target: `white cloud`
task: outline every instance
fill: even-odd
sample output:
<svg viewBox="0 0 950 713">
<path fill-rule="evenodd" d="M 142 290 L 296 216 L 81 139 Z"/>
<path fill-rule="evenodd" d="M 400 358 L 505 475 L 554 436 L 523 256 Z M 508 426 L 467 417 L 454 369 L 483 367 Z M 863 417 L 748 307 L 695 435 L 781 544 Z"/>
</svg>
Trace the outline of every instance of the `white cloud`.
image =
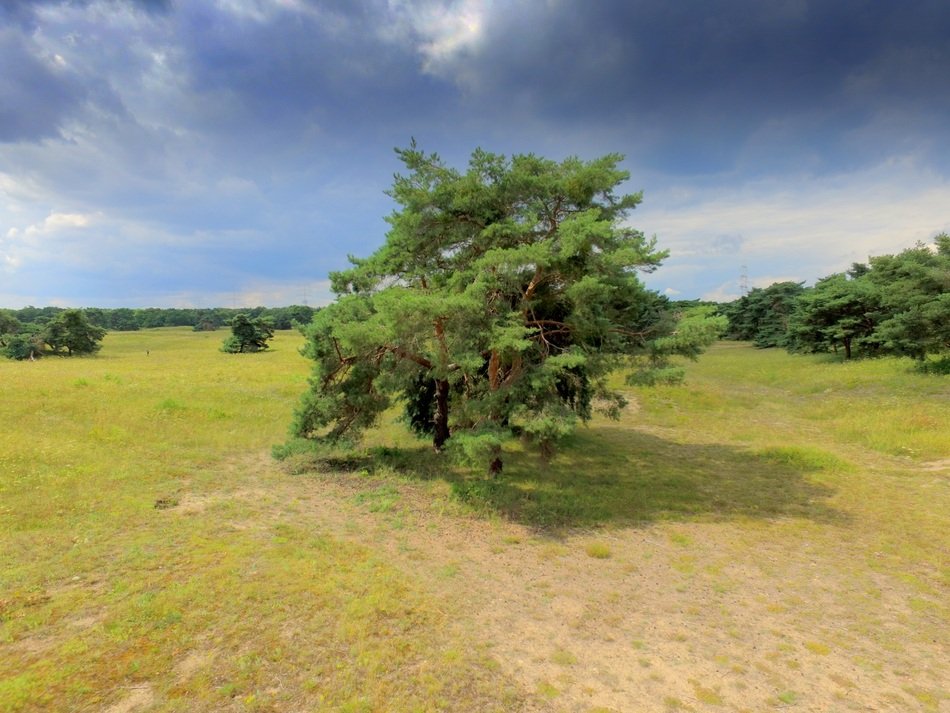
<svg viewBox="0 0 950 713">
<path fill-rule="evenodd" d="M 72 213 L 53 213 L 44 220 L 43 227 L 44 232 L 66 228 L 80 228 L 87 227 L 90 223 L 94 216 L 90 214 Z"/>
<path fill-rule="evenodd" d="M 786 279 L 811 282 L 826 275 L 847 269 L 853 261 L 866 261 L 869 255 L 893 254 L 950 228 L 950 180 L 923 169 L 911 158 L 889 161 L 869 171 L 824 177 L 789 176 L 725 187 L 678 186 L 648 192 L 649 199 L 634 213 L 631 222 L 648 234 L 657 234 L 660 246 L 670 250 L 669 269 L 661 267 L 657 279 L 687 294 L 697 294 L 697 284 L 714 265 L 721 281 L 723 272 L 735 272 L 737 279 L 743 265 L 747 265 L 750 285 L 762 286 Z M 706 296 L 738 292 L 738 281 L 700 286 Z M 670 280 L 672 271 L 680 280 Z"/>
<path fill-rule="evenodd" d="M 415 39 L 415 49 L 423 58 L 422 68 L 426 72 L 438 76 L 453 75 L 460 70 L 459 61 L 470 51 L 478 47 L 484 36 L 486 21 L 491 8 L 491 0 L 462 0 L 450 3 L 440 1 L 416 2 L 405 0 L 390 0 L 389 6 L 396 19 L 396 26 L 384 31 L 395 36 L 408 34 Z"/>
<path fill-rule="evenodd" d="M 51 235 L 72 229 L 86 228 L 97 218 L 102 214 L 65 213 L 53 212 L 41 222 L 28 227 L 22 232 L 27 242 L 34 243 L 38 238 Z"/>
<path fill-rule="evenodd" d="M 317 17 L 323 20 L 334 19 L 335 24 L 343 20 L 341 16 L 332 15 L 329 11 L 307 3 L 302 0 L 216 0 L 216 7 L 221 11 L 240 20 L 251 21 L 259 23 L 265 23 L 271 21 L 279 13 L 292 13 Z M 339 30 L 338 24 L 332 29 Z"/>
<path fill-rule="evenodd" d="M 100 213 L 91 214 L 52 212 L 42 220 L 23 228 L 10 227 L 0 241 L 0 256 L 5 272 L 10 273 L 21 267 L 24 262 L 45 254 L 61 255 L 67 250 L 66 243 L 70 242 L 70 236 L 77 231 L 88 227 L 101 217 Z"/>
<path fill-rule="evenodd" d="M 45 196 L 44 188 L 33 178 L 21 174 L 16 176 L 6 173 L 0 172 L 0 192 L 6 196 L 11 204 L 15 201 L 22 201 L 26 202 L 38 200 Z M 8 203 L 7 210 L 11 207 Z"/>
</svg>

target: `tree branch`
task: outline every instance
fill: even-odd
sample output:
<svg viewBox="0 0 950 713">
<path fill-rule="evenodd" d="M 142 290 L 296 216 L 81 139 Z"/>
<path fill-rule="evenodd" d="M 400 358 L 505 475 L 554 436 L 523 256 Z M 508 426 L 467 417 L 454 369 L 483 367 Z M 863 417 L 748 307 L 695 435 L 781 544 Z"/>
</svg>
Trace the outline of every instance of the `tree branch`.
<svg viewBox="0 0 950 713">
<path fill-rule="evenodd" d="M 431 361 L 419 355 L 414 354 L 394 345 L 384 346 L 383 349 L 387 350 L 401 358 L 411 361 L 427 369 L 432 369 L 433 365 Z"/>
</svg>

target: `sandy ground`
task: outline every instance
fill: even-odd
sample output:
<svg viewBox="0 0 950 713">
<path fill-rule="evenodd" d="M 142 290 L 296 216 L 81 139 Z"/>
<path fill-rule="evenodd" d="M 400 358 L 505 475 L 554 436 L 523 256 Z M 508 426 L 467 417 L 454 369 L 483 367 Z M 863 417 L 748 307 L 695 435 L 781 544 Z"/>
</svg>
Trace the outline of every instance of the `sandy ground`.
<svg viewBox="0 0 950 713">
<path fill-rule="evenodd" d="M 574 711 L 642 711 L 699 710 L 756 711 L 787 708 L 798 711 L 949 711 L 950 649 L 944 601 L 935 606 L 900 579 L 866 566 L 871 544 L 845 526 L 779 520 L 753 523 L 664 523 L 594 532 L 544 534 L 505 520 L 490 521 L 449 512 L 418 483 L 385 481 L 400 493 L 391 508 L 375 512 L 356 496 L 380 486 L 381 482 L 354 474 L 280 475 L 263 455 L 254 469 L 261 474 L 259 484 L 228 496 L 291 512 L 327 534 L 371 546 L 445 604 L 465 633 L 488 646 L 494 658 L 529 693 L 529 710 Z M 203 502 L 185 497 L 177 509 L 183 517 L 203 507 Z M 587 553 L 592 542 L 600 546 L 602 558 Z"/>
</svg>

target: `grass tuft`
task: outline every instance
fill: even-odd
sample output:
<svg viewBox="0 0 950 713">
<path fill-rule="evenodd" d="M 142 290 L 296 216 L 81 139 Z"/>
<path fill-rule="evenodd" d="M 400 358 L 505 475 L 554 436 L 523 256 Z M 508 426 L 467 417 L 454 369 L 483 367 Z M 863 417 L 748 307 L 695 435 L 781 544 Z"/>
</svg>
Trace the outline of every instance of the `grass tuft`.
<svg viewBox="0 0 950 713">
<path fill-rule="evenodd" d="M 564 666 L 572 666 L 578 663 L 577 657 L 569 651 L 562 649 L 557 649 L 552 653 L 550 658 L 553 663 Z"/>
<path fill-rule="evenodd" d="M 611 557 L 612 553 L 610 547 L 606 544 L 602 542 L 595 542 L 597 541 L 588 543 L 585 547 L 585 552 L 589 557 L 599 559 L 606 559 Z"/>
</svg>

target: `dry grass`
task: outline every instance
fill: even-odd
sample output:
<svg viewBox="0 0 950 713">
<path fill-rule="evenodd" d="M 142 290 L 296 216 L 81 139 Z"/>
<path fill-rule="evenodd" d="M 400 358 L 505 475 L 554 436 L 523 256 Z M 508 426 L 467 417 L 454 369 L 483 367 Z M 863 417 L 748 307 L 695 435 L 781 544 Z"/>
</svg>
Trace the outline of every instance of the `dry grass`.
<svg viewBox="0 0 950 713">
<path fill-rule="evenodd" d="M 911 373 L 907 361 L 885 360 L 844 365 L 723 344 L 690 368 L 685 386 L 630 390 L 638 405 L 619 422 L 596 422 L 546 468 L 513 443 L 503 479 L 490 483 L 445 465 L 392 421 L 370 436 L 371 453 L 351 453 L 327 466 L 299 457 L 287 470 L 269 461 L 268 446 L 283 440 L 295 398 L 305 388 L 307 365 L 296 353 L 299 337 L 281 333 L 271 354 L 230 356 L 216 352 L 220 335 L 160 330 L 109 336 L 99 358 L 0 364 L 0 554 L 0 711 L 65 710 L 151 711 L 176 710 L 638 710 L 943 711 L 950 702 L 950 595 L 950 410 L 945 379 Z"/>
<path fill-rule="evenodd" d="M 108 335 L 101 356 L 88 359 L 45 359 L 36 363 L 0 362 L 3 413 L 0 431 L 0 551 L 4 552 L 0 588 L 0 711 L 125 710 L 404 710 L 507 709 L 518 701 L 482 651 L 452 624 L 452 608 L 434 600 L 371 548 L 327 534 L 319 518 L 301 518 L 269 486 L 269 480 L 284 479 L 264 453 L 284 436 L 294 402 L 304 387 L 307 365 L 296 351 L 301 339 L 293 333 L 280 333 L 270 353 L 230 356 L 217 352 L 220 335 L 171 330 Z"/>
</svg>

